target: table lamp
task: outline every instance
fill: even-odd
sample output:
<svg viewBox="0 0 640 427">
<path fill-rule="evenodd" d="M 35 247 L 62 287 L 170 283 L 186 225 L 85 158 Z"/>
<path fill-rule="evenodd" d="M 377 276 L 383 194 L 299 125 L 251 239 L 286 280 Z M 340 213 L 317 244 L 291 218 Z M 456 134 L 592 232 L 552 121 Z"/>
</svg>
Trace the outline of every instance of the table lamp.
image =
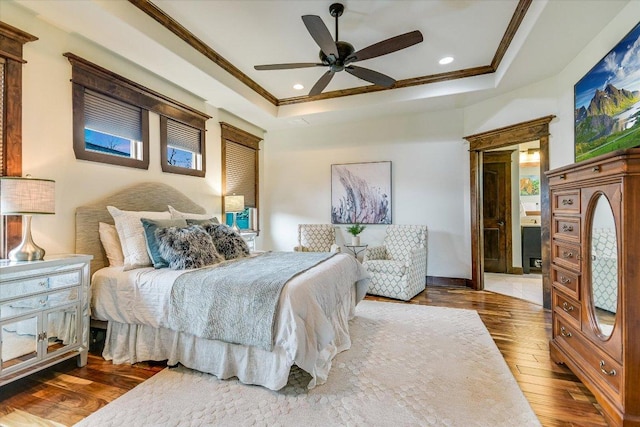
<svg viewBox="0 0 640 427">
<path fill-rule="evenodd" d="M 229 196 L 225 196 L 224 202 L 225 206 L 225 212 L 232 213 L 233 217 L 233 224 L 231 228 L 235 231 L 239 233 L 239 228 L 237 227 L 236 216 L 238 212 L 242 212 L 245 208 L 244 203 L 244 196 L 240 195 L 234 195 Z"/>
<path fill-rule="evenodd" d="M 27 177 L 0 177 L 0 215 L 23 215 L 23 230 L 21 243 L 8 253 L 8 258 L 13 261 L 27 261 L 42 260 L 46 251 L 35 244 L 32 238 L 31 229 L 31 216 L 35 214 L 55 214 L 55 181 L 44 179 L 35 179 L 27 175 Z"/>
</svg>

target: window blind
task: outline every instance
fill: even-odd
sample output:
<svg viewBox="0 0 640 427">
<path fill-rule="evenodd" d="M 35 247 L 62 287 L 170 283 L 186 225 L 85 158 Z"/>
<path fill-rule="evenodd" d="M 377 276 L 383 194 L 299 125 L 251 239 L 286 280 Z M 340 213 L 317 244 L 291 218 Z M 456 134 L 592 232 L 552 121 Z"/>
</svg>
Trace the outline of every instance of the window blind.
<svg viewBox="0 0 640 427">
<path fill-rule="evenodd" d="M 84 108 L 85 123 L 85 127 L 100 132 L 137 141 L 142 141 L 142 109 L 138 107 L 123 103 L 99 94 L 86 90 L 84 94 L 85 110 Z"/>
<path fill-rule="evenodd" d="M 201 154 L 201 141 L 202 131 L 198 129 L 168 118 L 167 121 L 167 144 L 173 147 L 196 153 Z"/>
<path fill-rule="evenodd" d="M 226 194 L 235 194 L 244 196 L 246 207 L 256 207 L 256 160 L 257 162 L 256 150 L 233 142 L 226 139 Z"/>
</svg>

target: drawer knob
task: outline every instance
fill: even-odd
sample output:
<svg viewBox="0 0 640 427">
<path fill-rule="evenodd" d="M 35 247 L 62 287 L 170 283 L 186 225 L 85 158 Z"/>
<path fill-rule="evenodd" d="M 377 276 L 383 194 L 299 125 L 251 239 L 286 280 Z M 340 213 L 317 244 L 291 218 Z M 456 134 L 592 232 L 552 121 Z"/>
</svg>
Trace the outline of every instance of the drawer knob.
<svg viewBox="0 0 640 427">
<path fill-rule="evenodd" d="M 592 169 L 593 172 L 599 172 L 600 170 L 600 166 L 594 166 Z"/>
<path fill-rule="evenodd" d="M 565 174 L 561 174 L 560 176 L 559 174 L 559 179 L 563 180 L 566 179 L 566 175 Z"/>
<path fill-rule="evenodd" d="M 39 303 L 41 306 L 45 306 L 47 304 L 47 300 L 46 299 L 43 299 L 39 300 Z"/>
<path fill-rule="evenodd" d="M 39 281 L 39 286 L 44 287 L 48 284 L 47 283 L 46 281 L 41 281 L 40 283 Z"/>
<path fill-rule="evenodd" d="M 610 371 L 606 370 L 605 367 L 606 364 L 604 360 L 601 360 L 599 365 L 602 373 L 608 376 L 616 376 L 617 374 L 617 373 L 615 369 L 611 369 Z"/>
<path fill-rule="evenodd" d="M 574 308 L 571 304 L 570 306 L 566 301 L 564 301 L 562 307 L 565 312 L 570 312 L 574 310 Z"/>
<path fill-rule="evenodd" d="M 572 225 L 568 225 L 564 224 L 562 227 L 562 231 L 567 232 L 572 232 L 574 229 Z"/>
<path fill-rule="evenodd" d="M 560 278 L 560 282 L 563 284 L 567 284 L 571 282 L 571 279 L 567 278 L 568 277 L 561 276 Z"/>
<path fill-rule="evenodd" d="M 566 330 L 564 326 L 563 325 L 560 329 L 560 333 L 563 337 L 567 337 L 568 338 L 572 337 L 572 333 L 567 331 Z"/>
<path fill-rule="evenodd" d="M 573 205 L 573 199 L 563 199 L 561 203 L 563 205 Z"/>
<path fill-rule="evenodd" d="M 573 258 L 573 253 L 569 251 L 563 251 L 562 253 L 562 257 L 565 258 Z"/>
</svg>

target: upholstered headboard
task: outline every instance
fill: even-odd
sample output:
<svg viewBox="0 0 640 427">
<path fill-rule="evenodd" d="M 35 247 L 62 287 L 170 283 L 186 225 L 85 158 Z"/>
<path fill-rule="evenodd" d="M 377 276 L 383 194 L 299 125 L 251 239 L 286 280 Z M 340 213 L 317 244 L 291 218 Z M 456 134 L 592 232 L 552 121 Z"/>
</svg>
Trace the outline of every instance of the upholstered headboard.
<svg viewBox="0 0 640 427">
<path fill-rule="evenodd" d="M 168 211 L 168 204 L 180 211 L 200 214 L 205 213 L 205 209 L 171 186 L 155 182 L 148 182 L 133 185 L 87 205 L 76 208 L 76 223 L 75 252 L 79 254 L 88 254 L 94 256 L 91 265 L 91 274 L 101 268 L 109 265 L 99 237 L 99 222 L 114 224 L 113 219 L 107 210 L 105 206 L 114 206 L 122 210 L 135 211 Z"/>
</svg>

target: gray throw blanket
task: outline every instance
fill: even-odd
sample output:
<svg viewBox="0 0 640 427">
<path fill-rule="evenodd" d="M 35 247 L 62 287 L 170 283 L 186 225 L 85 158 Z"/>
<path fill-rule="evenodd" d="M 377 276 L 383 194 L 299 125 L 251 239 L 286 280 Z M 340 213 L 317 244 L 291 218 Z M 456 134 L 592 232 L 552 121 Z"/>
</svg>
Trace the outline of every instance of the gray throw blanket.
<svg viewBox="0 0 640 427">
<path fill-rule="evenodd" d="M 169 319 L 171 328 L 203 338 L 220 340 L 232 343 L 255 346 L 271 351 L 273 346 L 275 316 L 282 288 L 290 279 L 335 255 L 335 253 L 270 252 L 249 258 L 243 258 L 217 266 L 207 267 L 184 273 L 176 279 L 171 292 Z"/>
</svg>

